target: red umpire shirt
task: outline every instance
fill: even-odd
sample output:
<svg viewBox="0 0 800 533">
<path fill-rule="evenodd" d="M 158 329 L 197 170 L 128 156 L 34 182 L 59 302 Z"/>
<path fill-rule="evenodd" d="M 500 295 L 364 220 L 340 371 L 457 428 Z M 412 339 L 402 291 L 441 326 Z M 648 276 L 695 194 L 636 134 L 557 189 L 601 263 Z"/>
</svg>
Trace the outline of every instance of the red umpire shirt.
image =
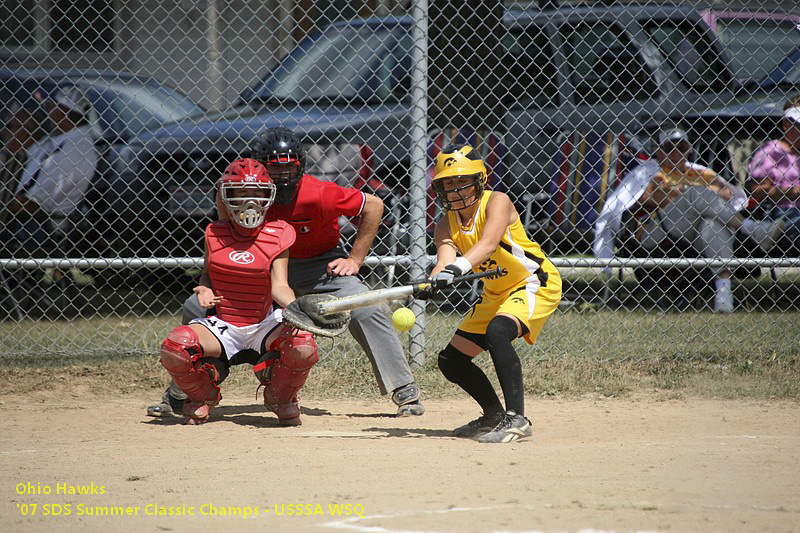
<svg viewBox="0 0 800 533">
<path fill-rule="evenodd" d="M 361 214 L 366 200 L 364 193 L 356 189 L 342 187 L 335 183 L 319 180 L 306 173 L 299 181 L 294 199 L 290 204 L 273 204 L 266 215 L 268 220 L 284 220 L 294 227 L 296 234 L 296 239 L 289 252 L 291 258 L 309 258 L 319 256 L 339 245 L 340 234 L 338 222 L 338 216 L 357 216 Z"/>
</svg>

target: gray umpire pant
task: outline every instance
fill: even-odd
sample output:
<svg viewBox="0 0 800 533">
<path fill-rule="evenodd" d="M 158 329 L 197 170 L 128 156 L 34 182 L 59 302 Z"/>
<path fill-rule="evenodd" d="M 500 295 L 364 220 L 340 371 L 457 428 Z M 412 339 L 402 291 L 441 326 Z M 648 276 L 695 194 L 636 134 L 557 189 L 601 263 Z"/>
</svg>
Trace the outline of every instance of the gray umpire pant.
<svg viewBox="0 0 800 533">
<path fill-rule="evenodd" d="M 368 356 L 382 394 L 387 394 L 414 381 L 402 344 L 388 317 L 388 306 L 378 305 L 356 309 L 351 312 L 349 331 Z M 338 297 L 362 293 L 370 290 L 355 276 L 327 276 L 327 266 L 330 261 L 344 255 L 339 251 L 332 251 L 321 256 L 305 259 L 289 259 L 288 283 L 297 296 L 315 293 L 328 293 Z M 193 318 L 206 316 L 206 310 L 200 307 L 196 294 L 192 294 L 184 303 L 183 320 L 184 325 Z"/>
<path fill-rule="evenodd" d="M 646 225 L 641 244 L 647 248 L 654 248 L 665 238 L 667 233 L 674 238 L 685 238 L 703 257 L 728 259 L 734 256 L 735 232 L 727 225 L 736 217 L 737 212 L 715 192 L 705 187 L 696 186 L 688 188 L 660 212 L 660 221 L 654 218 Z"/>
</svg>

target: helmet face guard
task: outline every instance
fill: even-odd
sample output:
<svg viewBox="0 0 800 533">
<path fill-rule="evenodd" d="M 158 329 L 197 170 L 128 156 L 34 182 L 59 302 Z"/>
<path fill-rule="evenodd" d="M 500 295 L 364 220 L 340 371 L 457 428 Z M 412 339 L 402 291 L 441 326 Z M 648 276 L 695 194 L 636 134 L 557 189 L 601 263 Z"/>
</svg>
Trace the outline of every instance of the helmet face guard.
<svg viewBox="0 0 800 533">
<path fill-rule="evenodd" d="M 454 176 L 443 178 L 433 181 L 432 186 L 434 192 L 443 209 L 450 211 L 458 211 L 470 207 L 480 200 L 484 187 L 481 174 L 474 174 L 465 176 Z M 464 185 L 451 186 L 452 182 L 462 179 L 470 178 L 471 182 Z M 450 184 L 450 188 L 446 187 Z"/>
<path fill-rule="evenodd" d="M 305 171 L 306 163 L 306 154 L 298 136 L 292 131 L 286 128 L 277 127 L 268 129 L 259 135 L 253 146 L 252 157 L 266 166 L 271 167 L 269 174 L 277 189 L 276 202 L 283 204 L 289 204 L 295 196 L 297 185 Z M 288 163 L 294 163 L 294 168 Z"/>
<path fill-rule="evenodd" d="M 249 184 L 221 183 L 221 199 L 232 216 L 232 221 L 246 230 L 257 229 L 263 224 L 267 211 L 274 201 L 276 193 L 276 188 L 272 183 Z"/>
<path fill-rule="evenodd" d="M 297 186 L 302 176 L 300 161 L 289 153 L 282 153 L 270 157 L 263 163 L 266 165 L 269 176 L 273 182 L 277 190 L 276 201 L 281 204 L 286 204 L 290 203 L 295 194 Z"/>
<path fill-rule="evenodd" d="M 220 196 L 224 205 L 229 212 L 231 221 L 239 233 L 248 236 L 257 234 L 264 222 L 268 210 L 275 200 L 276 188 L 264 166 L 254 159 L 239 159 L 228 166 L 219 183 Z"/>
<path fill-rule="evenodd" d="M 443 209 L 450 211 L 459 211 L 470 207 L 480 200 L 487 183 L 487 170 L 479 153 L 473 147 L 463 144 L 446 146 L 437 156 L 432 183 L 432 188 Z M 455 183 L 457 179 L 463 183 Z"/>
</svg>

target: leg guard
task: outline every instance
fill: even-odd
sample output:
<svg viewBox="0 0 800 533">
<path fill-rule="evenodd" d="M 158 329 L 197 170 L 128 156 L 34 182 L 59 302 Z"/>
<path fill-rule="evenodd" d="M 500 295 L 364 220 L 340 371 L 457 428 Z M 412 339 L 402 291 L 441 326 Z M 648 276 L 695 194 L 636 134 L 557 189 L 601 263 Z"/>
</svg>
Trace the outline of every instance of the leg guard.
<svg viewBox="0 0 800 533">
<path fill-rule="evenodd" d="M 524 392 L 521 363 L 518 355 L 511 343 L 516 339 L 518 330 L 517 321 L 507 316 L 500 315 L 492 318 L 487 327 L 486 334 L 489 350 L 506 403 L 506 411 L 513 411 L 520 415 L 524 415 Z"/>
<path fill-rule="evenodd" d="M 300 410 L 296 394 L 305 383 L 312 367 L 319 361 L 317 346 L 313 336 L 309 333 L 293 329 L 285 326 L 278 339 L 269 349 L 278 351 L 279 357 L 272 367 L 270 380 L 266 385 L 264 392 L 264 401 L 266 406 L 277 415 L 282 425 L 300 425 Z"/>
<path fill-rule="evenodd" d="M 220 400 L 220 390 L 217 384 L 223 379 L 214 363 L 207 361 L 211 358 L 203 358 L 203 351 L 196 333 L 189 326 L 179 326 L 169 333 L 161 347 L 161 362 L 179 388 L 186 393 L 189 399 L 184 406 L 184 413 L 195 421 L 208 419 L 208 408 L 218 404 Z"/>
<path fill-rule="evenodd" d="M 450 344 L 439 353 L 438 362 L 439 368 L 446 379 L 464 389 L 471 397 L 477 401 L 486 414 L 504 412 L 503 407 L 490 381 L 481 368 L 474 364 L 473 359 Z"/>
</svg>

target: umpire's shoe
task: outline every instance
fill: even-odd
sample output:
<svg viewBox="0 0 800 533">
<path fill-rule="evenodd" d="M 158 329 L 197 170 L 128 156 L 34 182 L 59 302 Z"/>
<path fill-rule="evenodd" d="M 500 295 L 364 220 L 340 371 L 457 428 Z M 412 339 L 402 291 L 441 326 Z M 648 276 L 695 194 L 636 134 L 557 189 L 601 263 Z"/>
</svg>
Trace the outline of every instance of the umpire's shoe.
<svg viewBox="0 0 800 533">
<path fill-rule="evenodd" d="M 412 383 L 405 385 L 394 390 L 392 396 L 392 400 L 398 407 L 397 417 L 416 416 L 424 415 L 425 409 L 420 400 L 420 391 L 416 384 Z"/>
<path fill-rule="evenodd" d="M 491 431 L 479 437 L 477 442 L 488 443 L 506 443 L 515 441 L 527 437 L 531 437 L 533 433 L 530 421 L 525 417 L 516 413 L 512 410 L 508 410 L 501 422 Z"/>
<path fill-rule="evenodd" d="M 184 404 L 187 397 L 174 383 L 171 383 L 164 393 L 160 404 L 148 406 L 147 411 L 147 416 L 156 417 L 182 417 Z"/>
</svg>

